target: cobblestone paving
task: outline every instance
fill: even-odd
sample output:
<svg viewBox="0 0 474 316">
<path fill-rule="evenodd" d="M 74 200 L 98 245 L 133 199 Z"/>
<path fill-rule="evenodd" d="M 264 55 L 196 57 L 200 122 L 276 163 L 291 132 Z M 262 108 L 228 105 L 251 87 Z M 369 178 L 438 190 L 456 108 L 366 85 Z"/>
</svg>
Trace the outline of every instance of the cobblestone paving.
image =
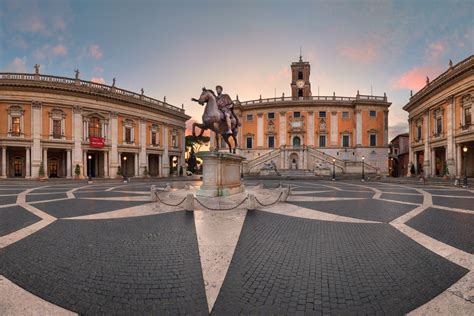
<svg viewBox="0 0 474 316">
<path fill-rule="evenodd" d="M 38 194 L 40 195 L 32 194 L 28 194 L 26 197 L 26 201 L 28 202 L 32 202 L 48 200 L 59 199 L 65 198 L 67 197 L 65 193 L 56 193 L 52 194 Z"/>
<path fill-rule="evenodd" d="M 415 208 L 416 206 L 394 203 L 385 201 L 367 199 L 367 200 L 340 201 L 318 202 L 288 202 L 288 203 L 307 208 L 343 216 L 351 217 L 360 219 L 384 222 L 389 222 L 398 217 Z"/>
<path fill-rule="evenodd" d="M 15 204 L 16 202 L 17 197 L 15 196 L 0 196 L 0 205 Z M 9 192 L 8 194 L 10 194 Z"/>
<path fill-rule="evenodd" d="M 0 236 L 3 236 L 30 225 L 40 220 L 40 218 L 19 206 L 11 206 L 13 207 L 0 208 Z"/>
<path fill-rule="evenodd" d="M 385 199 L 394 200 L 405 202 L 415 203 L 419 204 L 423 203 L 423 196 L 421 195 L 411 195 L 397 194 L 383 193 L 381 196 L 381 198 Z"/>
<path fill-rule="evenodd" d="M 470 210 L 474 210 L 474 200 L 473 198 L 469 198 L 455 197 L 454 198 L 448 197 L 433 196 L 433 203 L 437 205 L 450 207 L 461 208 Z"/>
<path fill-rule="evenodd" d="M 430 208 L 410 220 L 407 224 L 413 228 L 433 238 L 472 254 L 474 254 L 474 214 L 458 213 L 434 208 Z"/>
<path fill-rule="evenodd" d="M 149 202 L 123 201 L 103 201 L 99 200 L 77 199 L 72 199 L 70 200 L 66 200 L 44 203 L 35 204 L 35 206 L 45 212 L 58 218 L 63 218 L 87 215 L 121 209 L 133 206 L 144 204 Z"/>
<path fill-rule="evenodd" d="M 302 194 L 305 195 L 324 197 L 345 198 L 370 198 L 375 194 L 372 192 L 357 192 L 337 191 L 331 191 L 329 192 L 322 192 L 318 193 Z M 311 190 L 311 187 L 305 187 L 306 190 Z M 332 190 L 330 189 L 326 189 L 326 191 Z"/>
<path fill-rule="evenodd" d="M 392 314 L 400 314 L 405 313 L 424 303 L 440 293 L 465 274 L 466 270 L 432 253 L 400 233 L 390 226 L 383 224 L 363 224 L 327 223 L 254 211 L 248 214 L 224 284 L 214 308 L 214 315 L 237 314 L 280 314 L 311 313 L 352 314 L 358 313 L 369 314 L 381 313 Z"/>
<path fill-rule="evenodd" d="M 0 272 L 14 282 L 41 297 L 60 306 L 82 314 L 158 314 L 162 313 L 177 314 L 207 314 L 207 306 L 195 232 L 193 215 L 183 212 L 162 215 L 123 219 L 94 221 L 81 221 L 59 220 L 36 234 L 0 251 Z"/>
</svg>

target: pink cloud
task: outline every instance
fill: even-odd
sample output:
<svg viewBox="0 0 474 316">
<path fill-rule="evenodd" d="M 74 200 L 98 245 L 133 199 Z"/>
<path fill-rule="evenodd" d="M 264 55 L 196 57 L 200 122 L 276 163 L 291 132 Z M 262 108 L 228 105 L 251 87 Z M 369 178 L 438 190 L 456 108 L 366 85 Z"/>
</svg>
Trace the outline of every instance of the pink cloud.
<svg viewBox="0 0 474 316">
<path fill-rule="evenodd" d="M 289 67 L 287 66 L 286 66 L 282 68 L 276 73 L 268 75 L 268 81 L 272 83 L 273 82 L 278 81 L 281 79 L 285 79 L 290 77 Z"/>
<path fill-rule="evenodd" d="M 446 45 L 443 41 L 439 40 L 430 44 L 427 50 L 426 55 L 427 53 L 427 58 L 432 61 L 436 61 L 445 53 L 447 49 Z"/>
<path fill-rule="evenodd" d="M 17 57 L 15 57 L 11 63 L 6 66 L 6 71 L 13 72 L 25 73 L 28 72 L 27 69 L 26 64 L 27 58 L 25 57 L 21 58 Z"/>
<path fill-rule="evenodd" d="M 33 56 L 37 59 L 43 59 L 51 57 L 59 56 L 63 56 L 67 55 L 67 48 L 62 44 L 58 44 L 54 46 L 52 46 L 48 44 L 47 44 L 42 47 L 37 49 L 33 52 Z"/>
<path fill-rule="evenodd" d="M 104 68 L 99 66 L 96 66 L 94 69 L 94 71 L 98 73 L 102 73 L 104 72 Z"/>
<path fill-rule="evenodd" d="M 426 85 L 426 78 L 427 76 L 432 80 L 439 75 L 442 71 L 441 67 L 437 66 L 426 66 L 422 67 L 415 67 L 406 72 L 402 74 L 397 78 L 392 81 L 392 88 L 397 89 L 408 89 L 418 91 Z"/>
<path fill-rule="evenodd" d="M 362 63 L 367 63 L 375 60 L 378 54 L 377 50 L 377 46 L 374 42 L 370 41 L 365 41 L 367 42 L 355 45 L 342 45 L 338 48 L 338 52 L 341 56 L 350 60 L 350 61 Z"/>
<path fill-rule="evenodd" d="M 22 29 L 25 31 L 36 33 L 40 32 L 44 32 L 46 29 L 45 25 L 42 19 L 36 16 L 32 16 L 25 20 L 22 24 Z"/>
<path fill-rule="evenodd" d="M 92 77 L 90 81 L 92 82 L 101 84 L 105 84 L 105 79 L 102 77 Z"/>
<path fill-rule="evenodd" d="M 95 44 L 90 44 L 88 48 L 88 53 L 89 51 L 90 56 L 96 59 L 100 59 L 103 55 L 102 51 L 99 45 Z"/>
</svg>

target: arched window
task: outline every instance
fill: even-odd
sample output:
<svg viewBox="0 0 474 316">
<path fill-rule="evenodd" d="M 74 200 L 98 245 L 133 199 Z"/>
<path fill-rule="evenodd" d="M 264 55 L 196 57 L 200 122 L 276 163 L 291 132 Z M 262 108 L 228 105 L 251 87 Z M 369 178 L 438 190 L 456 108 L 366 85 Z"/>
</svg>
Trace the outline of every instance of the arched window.
<svg viewBox="0 0 474 316">
<path fill-rule="evenodd" d="M 303 80 L 303 72 L 302 71 L 298 71 L 298 80 Z"/>
<path fill-rule="evenodd" d="M 303 97 L 303 89 L 298 89 L 298 97 Z"/>
<path fill-rule="evenodd" d="M 95 117 L 91 117 L 89 123 L 89 137 L 102 137 L 102 131 L 101 122 L 99 118 Z"/>
<path fill-rule="evenodd" d="M 293 146 L 298 147 L 301 145 L 301 139 L 297 136 L 293 138 Z"/>
</svg>

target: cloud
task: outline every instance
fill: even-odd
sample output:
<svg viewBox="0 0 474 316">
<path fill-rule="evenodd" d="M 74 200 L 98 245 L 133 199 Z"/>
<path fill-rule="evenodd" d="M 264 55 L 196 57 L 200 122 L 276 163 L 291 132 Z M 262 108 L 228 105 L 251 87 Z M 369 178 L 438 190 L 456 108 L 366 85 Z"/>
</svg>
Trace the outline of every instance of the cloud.
<svg viewBox="0 0 474 316">
<path fill-rule="evenodd" d="M 58 31 L 65 31 L 66 29 L 66 25 L 65 20 L 59 17 L 55 17 L 52 23 L 54 29 Z"/>
<path fill-rule="evenodd" d="M 15 57 L 11 63 L 6 66 L 6 71 L 11 72 L 15 72 L 24 73 L 28 72 L 26 65 L 27 59 L 25 55 L 23 58 Z"/>
<path fill-rule="evenodd" d="M 427 76 L 432 80 L 440 74 L 442 70 L 440 66 L 422 66 L 420 67 L 415 67 L 402 74 L 398 77 L 392 80 L 392 88 L 396 90 L 403 89 L 407 89 L 417 91 L 426 85 L 426 78 Z"/>
<path fill-rule="evenodd" d="M 90 81 L 92 82 L 101 84 L 105 84 L 105 79 L 102 77 L 92 77 Z"/>
<path fill-rule="evenodd" d="M 429 45 L 427 50 L 426 53 L 427 59 L 431 61 L 432 62 L 438 61 L 445 53 L 447 50 L 446 42 L 439 40 L 435 42 L 434 42 Z"/>
<path fill-rule="evenodd" d="M 282 68 L 276 73 L 270 74 L 268 77 L 268 81 L 271 83 L 278 81 L 282 79 L 285 79 L 290 77 L 289 67 L 287 66 L 286 66 Z"/>
<path fill-rule="evenodd" d="M 103 55 L 102 51 L 99 45 L 95 44 L 91 44 L 90 46 L 89 44 L 88 51 L 90 56 L 96 59 L 100 59 Z"/>
<path fill-rule="evenodd" d="M 58 44 L 54 46 L 52 46 L 48 44 L 47 44 L 42 47 L 38 49 L 36 49 L 33 53 L 33 57 L 37 59 L 43 59 L 51 57 L 59 56 L 63 56 L 67 55 L 67 48 L 62 44 Z"/>
<path fill-rule="evenodd" d="M 408 132 L 408 122 L 404 121 L 406 122 L 401 122 L 391 125 L 389 125 L 389 141 L 390 141 L 395 137 L 400 134 Z"/>
<path fill-rule="evenodd" d="M 342 45 L 338 47 L 338 51 L 339 55 L 351 61 L 361 63 L 368 63 L 375 60 L 378 55 L 378 48 L 376 44 L 370 40 L 354 45 Z"/>
<path fill-rule="evenodd" d="M 37 16 L 32 16 L 25 19 L 23 20 L 21 24 L 22 25 L 21 30 L 26 32 L 39 33 L 43 33 L 47 30 L 45 24 L 41 18 Z"/>
<path fill-rule="evenodd" d="M 94 72 L 98 73 L 102 73 L 104 72 L 104 68 L 99 66 L 95 66 L 97 67 L 94 67 Z"/>
</svg>

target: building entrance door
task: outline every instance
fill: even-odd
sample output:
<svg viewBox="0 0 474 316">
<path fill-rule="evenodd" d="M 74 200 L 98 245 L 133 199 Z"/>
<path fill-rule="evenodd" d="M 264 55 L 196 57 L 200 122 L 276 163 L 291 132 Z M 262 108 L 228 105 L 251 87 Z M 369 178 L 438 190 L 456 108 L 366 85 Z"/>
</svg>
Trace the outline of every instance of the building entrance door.
<svg viewBox="0 0 474 316">
<path fill-rule="evenodd" d="M 23 161 L 22 159 L 17 157 L 17 158 L 14 159 L 14 176 L 17 177 L 21 177 L 23 176 L 22 172 L 23 168 Z"/>
<path fill-rule="evenodd" d="M 53 178 L 58 177 L 59 161 L 56 159 L 51 159 L 49 165 L 48 169 L 50 174 L 49 173 L 49 177 Z"/>
</svg>

